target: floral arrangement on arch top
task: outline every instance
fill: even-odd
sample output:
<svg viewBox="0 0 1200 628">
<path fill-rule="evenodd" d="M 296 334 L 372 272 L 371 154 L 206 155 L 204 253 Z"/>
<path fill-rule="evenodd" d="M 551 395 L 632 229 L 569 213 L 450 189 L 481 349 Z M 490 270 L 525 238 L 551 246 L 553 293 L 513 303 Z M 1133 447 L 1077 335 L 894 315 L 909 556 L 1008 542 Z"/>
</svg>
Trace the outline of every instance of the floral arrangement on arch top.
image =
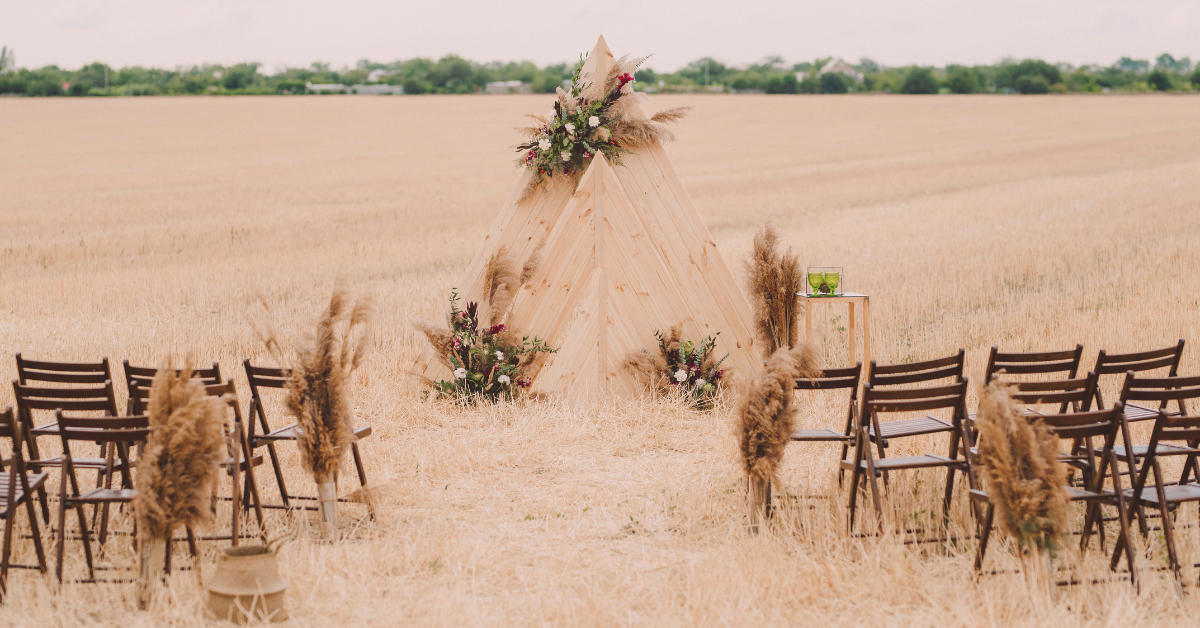
<svg viewBox="0 0 1200 628">
<path fill-rule="evenodd" d="M 657 112 L 648 119 L 635 110 L 645 97 L 633 91 L 634 73 L 649 57 L 631 58 L 627 55 L 618 60 L 603 79 L 597 92 L 582 71 L 587 58 L 584 54 L 574 68 L 571 91 L 558 87 L 557 97 L 549 116 L 527 115 L 539 124 L 520 129 L 530 140 L 515 147 L 522 154 L 517 163 L 535 173 L 526 192 L 526 196 L 543 183 L 557 174 L 577 180 L 596 154 L 602 154 L 612 163 L 619 165 L 622 153 L 638 148 L 674 140 L 674 134 L 662 124 L 673 123 L 685 118 L 691 106 L 674 107 Z"/>
</svg>

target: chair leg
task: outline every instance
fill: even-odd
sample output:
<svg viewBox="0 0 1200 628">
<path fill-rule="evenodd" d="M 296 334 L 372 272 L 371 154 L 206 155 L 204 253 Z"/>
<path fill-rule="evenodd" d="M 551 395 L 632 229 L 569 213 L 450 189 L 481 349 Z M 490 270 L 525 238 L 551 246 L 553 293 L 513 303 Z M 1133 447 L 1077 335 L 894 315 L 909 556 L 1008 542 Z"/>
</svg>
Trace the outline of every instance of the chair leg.
<svg viewBox="0 0 1200 628">
<path fill-rule="evenodd" d="M 874 460 L 869 449 L 865 449 L 865 453 L 867 465 L 866 473 L 870 486 L 874 505 L 877 517 L 877 532 L 882 534 L 883 528 L 883 514 L 881 497 Z M 885 471 L 884 480 L 886 484 L 887 477 Z"/>
<path fill-rule="evenodd" d="M 285 507 L 290 506 L 289 502 L 289 498 L 277 452 L 274 442 L 268 442 L 267 445 L 269 455 L 281 497 L 282 502 Z"/>
<path fill-rule="evenodd" d="M 76 510 L 85 552 L 85 556 L 88 567 L 89 575 L 89 580 L 95 581 L 95 568 L 90 539 L 90 531 L 87 525 L 87 522 L 82 505 L 77 505 Z"/>
<path fill-rule="evenodd" d="M 59 583 L 61 584 L 63 580 L 63 565 L 66 535 L 65 520 L 67 471 L 64 468 L 60 478 L 60 491 L 58 509 L 58 526 L 56 556 L 56 576 Z"/>
<path fill-rule="evenodd" d="M 26 511 L 30 521 L 31 531 L 39 566 L 39 571 L 44 574 L 48 571 L 47 562 L 39 527 L 36 518 L 36 510 L 33 504 L 31 497 L 27 495 L 25 499 Z"/>
<path fill-rule="evenodd" d="M 986 511 L 981 524 L 980 535 L 980 542 L 977 551 L 975 563 L 975 568 L 976 572 L 981 572 L 987 549 L 990 536 L 994 521 L 994 505 L 990 502 L 986 506 Z"/>
<path fill-rule="evenodd" d="M 1135 562 L 1135 555 L 1131 543 L 1131 527 L 1127 505 L 1124 499 L 1123 492 L 1118 475 L 1114 473 L 1113 483 L 1115 491 L 1120 527 L 1120 537 L 1118 545 L 1123 543 L 1126 549 L 1127 557 L 1127 564 L 1132 584 L 1140 591 L 1140 582 L 1137 577 Z M 1115 560 L 1117 556 L 1114 552 L 1114 563 L 1111 568 L 1115 569 Z M 1116 470 L 1114 457 L 1114 470 Z"/>
<path fill-rule="evenodd" d="M 240 431 L 240 444 L 243 455 L 246 461 L 246 482 L 250 488 L 251 495 L 260 531 L 260 535 L 264 540 L 266 534 L 262 504 L 256 481 L 254 477 L 254 471 L 252 461 L 252 452 L 244 432 Z M 248 504 L 244 506 L 248 510 L 249 506 Z"/>
<path fill-rule="evenodd" d="M 0 602 L 2 602 L 7 593 L 7 579 L 9 568 L 12 537 L 15 520 L 15 508 L 10 507 L 6 513 L 4 535 L 2 552 L 0 552 Z"/>
</svg>

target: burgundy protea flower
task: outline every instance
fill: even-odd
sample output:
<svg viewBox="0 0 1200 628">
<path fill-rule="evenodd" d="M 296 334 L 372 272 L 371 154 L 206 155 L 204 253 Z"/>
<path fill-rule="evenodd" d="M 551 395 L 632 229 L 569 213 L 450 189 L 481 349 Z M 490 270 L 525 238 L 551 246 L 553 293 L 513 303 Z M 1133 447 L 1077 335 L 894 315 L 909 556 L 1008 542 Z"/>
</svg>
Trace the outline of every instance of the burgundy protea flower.
<svg viewBox="0 0 1200 628">
<path fill-rule="evenodd" d="M 488 329 L 488 335 L 495 335 L 502 332 L 507 330 L 507 327 L 503 324 L 499 324 L 493 326 Z"/>
</svg>

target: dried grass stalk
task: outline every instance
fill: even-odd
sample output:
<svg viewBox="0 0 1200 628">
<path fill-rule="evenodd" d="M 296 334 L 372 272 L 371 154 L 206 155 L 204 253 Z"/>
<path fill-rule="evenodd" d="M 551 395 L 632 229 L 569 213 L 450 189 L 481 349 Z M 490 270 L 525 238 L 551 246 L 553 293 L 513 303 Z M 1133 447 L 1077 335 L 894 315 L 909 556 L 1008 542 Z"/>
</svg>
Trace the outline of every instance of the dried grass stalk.
<svg viewBox="0 0 1200 628">
<path fill-rule="evenodd" d="M 793 392 L 797 378 L 819 377 L 821 370 L 818 348 L 814 342 L 805 341 L 792 348 L 782 348 L 771 355 L 763 371 L 746 385 L 737 408 L 738 431 L 744 470 L 751 479 L 765 481 L 775 478 L 794 427 L 797 409 L 794 405 Z"/>
<path fill-rule="evenodd" d="M 524 285 L 530 281 L 540 265 L 541 259 L 541 252 L 546 243 L 547 239 L 543 238 L 526 260 L 523 266 L 519 279 L 519 285 Z"/>
<path fill-rule="evenodd" d="M 1031 421 L 1023 415 L 1012 399 L 1008 384 L 997 381 L 984 388 L 979 409 L 979 455 L 986 487 L 996 511 L 999 528 L 1015 538 L 1022 552 L 1054 555 L 1063 545 L 1067 531 L 1069 504 L 1064 486 L 1067 482 L 1067 468 L 1060 460 L 1059 437 L 1040 420 Z"/>
<path fill-rule="evenodd" d="M 501 246 L 489 259 L 485 268 L 485 299 L 488 304 L 488 310 L 487 325 L 492 326 L 502 323 L 512 304 L 516 293 L 521 284 L 520 277 L 512 260 L 508 254 L 506 247 Z"/>
<path fill-rule="evenodd" d="M 779 253 L 779 242 L 781 238 L 773 218 L 768 218 L 762 229 L 755 234 L 752 255 L 746 264 L 747 281 L 751 304 L 755 318 L 754 324 L 756 337 L 764 356 L 769 356 L 779 349 L 796 346 L 798 339 L 798 317 L 802 310 L 797 294 L 803 290 L 804 282 L 798 258 L 790 249 L 784 254 Z"/>
<path fill-rule="evenodd" d="M 692 106 L 679 106 L 658 111 L 650 117 L 651 121 L 658 123 L 675 123 L 680 121 L 687 117 L 693 108 Z"/>
<path fill-rule="evenodd" d="M 137 468 L 135 507 L 140 533 L 151 539 L 165 540 L 179 526 L 198 527 L 211 524 L 213 516 L 211 502 L 219 477 L 219 463 L 226 454 L 224 450 L 225 403 L 223 399 L 208 396 L 202 381 L 192 378 L 191 360 L 178 376 L 168 360 L 153 379 L 148 406 L 150 433 Z"/>
<path fill-rule="evenodd" d="M 557 101 L 565 115 L 572 116 L 576 114 L 576 108 L 575 99 L 571 97 L 561 86 L 556 88 Z"/>
<path fill-rule="evenodd" d="M 655 394 L 660 395 L 669 394 L 671 390 L 670 379 L 666 374 L 667 364 L 661 356 L 652 354 L 643 350 L 630 350 L 626 355 L 622 365 L 634 378 L 640 384 Z"/>
<path fill-rule="evenodd" d="M 638 119 L 626 116 L 611 125 L 611 139 L 623 148 L 634 149 L 643 148 L 676 140 L 674 134 L 667 128 L 650 120 Z"/>
<path fill-rule="evenodd" d="M 455 369 L 448 357 L 453 349 L 453 333 L 450 328 L 442 324 L 434 323 L 410 317 L 407 322 L 418 331 L 424 334 L 437 354 L 439 361 L 450 370 Z"/>
<path fill-rule="evenodd" d="M 367 329 L 374 309 L 370 299 L 364 299 L 351 306 L 345 289 L 336 288 L 328 308 L 317 324 L 315 335 L 299 344 L 286 399 L 287 410 L 296 419 L 299 430 L 298 441 L 303 469 L 311 473 L 318 484 L 333 482 L 354 436 L 354 419 L 349 387 L 351 375 L 361 364 L 367 349 Z"/>
</svg>

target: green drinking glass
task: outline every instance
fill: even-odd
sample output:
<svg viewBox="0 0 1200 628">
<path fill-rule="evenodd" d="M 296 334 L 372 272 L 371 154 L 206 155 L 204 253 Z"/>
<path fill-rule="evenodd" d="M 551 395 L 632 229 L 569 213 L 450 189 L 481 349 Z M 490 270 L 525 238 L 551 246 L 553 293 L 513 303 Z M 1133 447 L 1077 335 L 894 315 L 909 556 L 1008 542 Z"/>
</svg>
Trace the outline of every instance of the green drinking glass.
<svg viewBox="0 0 1200 628">
<path fill-rule="evenodd" d="M 831 295 L 836 293 L 836 291 L 840 278 L 840 273 L 834 272 L 825 272 L 825 281 L 829 288 Z"/>
<path fill-rule="evenodd" d="M 817 296 L 819 287 L 820 287 L 823 281 L 823 273 L 819 272 L 810 272 L 808 274 L 808 282 L 812 289 L 812 294 Z"/>
</svg>

